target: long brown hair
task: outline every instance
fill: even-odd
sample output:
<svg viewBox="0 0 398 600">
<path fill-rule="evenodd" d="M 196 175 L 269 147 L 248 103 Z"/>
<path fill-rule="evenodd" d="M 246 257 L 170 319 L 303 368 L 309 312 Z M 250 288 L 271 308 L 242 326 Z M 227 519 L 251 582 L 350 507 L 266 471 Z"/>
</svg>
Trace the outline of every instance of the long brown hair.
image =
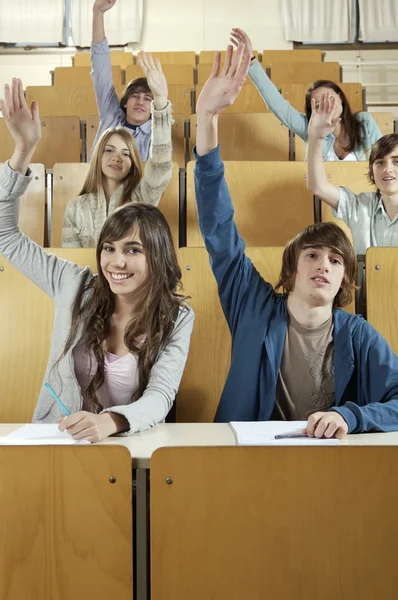
<svg viewBox="0 0 398 600">
<path fill-rule="evenodd" d="M 282 267 L 280 277 L 275 289 L 277 290 L 282 288 L 284 293 L 288 294 L 293 291 L 295 284 L 298 260 L 301 250 L 307 247 L 327 247 L 342 257 L 344 261 L 344 275 L 340 289 L 334 299 L 333 306 L 336 308 L 343 308 L 350 304 L 355 286 L 357 267 L 357 262 L 355 253 L 351 243 L 343 230 L 337 224 L 330 222 L 312 224 L 295 236 L 287 245 L 284 250 L 282 260 Z"/>
<path fill-rule="evenodd" d="M 352 113 L 348 100 L 343 91 L 336 83 L 329 80 L 317 80 L 311 84 L 310 88 L 307 90 L 305 100 L 305 111 L 308 122 L 310 121 L 312 111 L 311 104 L 311 93 L 318 88 L 323 87 L 330 89 L 340 96 L 342 103 L 341 123 L 347 134 L 349 141 L 348 145 L 343 149 L 348 153 L 360 148 L 363 146 L 364 136 L 364 129 L 362 123 L 357 119 L 356 114 L 358 113 Z"/>
<path fill-rule="evenodd" d="M 124 341 L 129 351 L 138 357 L 139 386 L 131 401 L 137 400 L 144 392 L 148 383 L 150 372 L 159 354 L 170 338 L 180 309 L 184 306 L 185 297 L 177 292 L 181 287 L 181 274 L 169 226 L 164 216 L 158 208 L 144 203 L 129 203 L 113 212 L 105 222 L 100 234 L 96 250 L 98 273 L 80 293 L 76 299 L 72 313 L 71 327 L 62 356 L 66 355 L 76 340 L 77 333 L 83 326 L 82 337 L 97 365 L 97 370 L 86 391 L 87 397 L 95 413 L 103 408 L 97 396 L 97 392 L 104 382 L 105 376 L 104 357 L 104 343 L 110 335 L 112 315 L 115 309 L 115 297 L 102 271 L 100 263 L 103 245 L 122 239 L 131 233 L 138 232 L 146 255 L 148 276 L 136 291 L 135 305 L 139 308 L 126 327 Z"/>
<path fill-rule="evenodd" d="M 131 196 L 142 177 L 142 171 L 139 151 L 133 136 L 124 127 L 115 127 L 105 130 L 99 139 L 93 151 L 90 167 L 84 183 L 79 195 L 85 195 L 89 193 L 103 193 L 103 180 L 104 176 L 102 172 L 102 157 L 111 136 L 116 135 L 120 136 L 129 149 L 132 165 L 128 174 L 122 182 L 123 186 L 123 190 L 117 206 L 121 206 L 131 201 Z"/>
</svg>

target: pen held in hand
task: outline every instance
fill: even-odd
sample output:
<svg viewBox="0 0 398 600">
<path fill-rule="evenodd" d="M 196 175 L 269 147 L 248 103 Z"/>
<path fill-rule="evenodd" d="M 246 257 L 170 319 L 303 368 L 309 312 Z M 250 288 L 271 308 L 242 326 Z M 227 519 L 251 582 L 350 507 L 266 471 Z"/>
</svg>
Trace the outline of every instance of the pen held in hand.
<svg viewBox="0 0 398 600">
<path fill-rule="evenodd" d="M 53 398 L 59 406 L 62 411 L 66 416 L 70 416 L 71 414 L 70 412 L 63 403 L 53 389 L 49 383 L 45 383 L 44 386 L 49 392 Z"/>
</svg>

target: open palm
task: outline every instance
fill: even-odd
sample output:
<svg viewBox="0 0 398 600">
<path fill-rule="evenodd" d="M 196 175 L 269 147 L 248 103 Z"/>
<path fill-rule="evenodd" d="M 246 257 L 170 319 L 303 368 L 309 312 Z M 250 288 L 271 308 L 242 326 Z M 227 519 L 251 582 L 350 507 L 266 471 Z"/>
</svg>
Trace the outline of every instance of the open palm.
<svg viewBox="0 0 398 600">
<path fill-rule="evenodd" d="M 22 80 L 14 77 L 10 87 L 7 83 L 4 88 L 4 99 L 0 99 L 0 108 L 6 125 L 15 142 L 17 148 L 21 150 L 27 150 L 35 147 L 41 137 L 41 125 L 37 103 L 34 101 L 29 108 L 27 104 L 24 96 Z"/>
<path fill-rule="evenodd" d="M 228 46 L 225 62 L 221 74 L 219 74 L 220 68 L 220 53 L 216 53 L 212 73 L 201 91 L 196 108 L 197 113 L 206 113 L 217 114 L 223 111 L 224 109 L 233 104 L 241 89 L 248 71 L 250 63 L 250 54 L 246 52 L 243 58 L 244 44 L 240 44 L 233 59 L 232 56 L 233 51 L 232 46 Z"/>
<path fill-rule="evenodd" d="M 167 98 L 168 92 L 167 80 L 162 70 L 161 64 L 158 58 L 154 59 L 150 53 L 141 52 L 138 57 L 138 63 L 141 68 L 142 69 L 147 80 L 148 85 L 154 97 L 163 97 Z"/>
<path fill-rule="evenodd" d="M 105 12 L 112 8 L 115 4 L 117 0 L 96 0 L 93 6 L 93 10 L 96 10 L 101 12 Z"/>
<path fill-rule="evenodd" d="M 314 98 L 311 101 L 312 112 L 309 124 L 308 135 L 312 137 L 320 138 L 324 138 L 334 131 L 336 127 L 341 120 L 340 118 L 334 116 L 335 106 L 335 100 L 327 93 L 322 95 L 318 107 Z"/>
</svg>

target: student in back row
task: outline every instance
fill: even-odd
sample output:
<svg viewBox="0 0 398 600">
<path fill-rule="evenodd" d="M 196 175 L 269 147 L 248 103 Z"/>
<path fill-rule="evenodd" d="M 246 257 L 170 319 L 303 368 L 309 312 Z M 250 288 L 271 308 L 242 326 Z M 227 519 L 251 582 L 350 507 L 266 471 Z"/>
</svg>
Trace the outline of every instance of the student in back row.
<svg viewBox="0 0 398 600">
<path fill-rule="evenodd" d="M 231 33 L 231 40 L 236 46 L 240 43 L 244 43 L 246 50 L 251 54 L 251 65 L 248 73 L 271 112 L 288 128 L 307 143 L 308 137 L 308 125 L 311 115 L 311 101 L 315 100 L 317 105 L 323 92 L 329 91 L 330 95 L 335 98 L 336 109 L 341 119 L 325 138 L 322 147 L 323 161 L 334 161 L 341 160 L 350 161 L 367 160 L 372 146 L 382 135 L 373 117 L 367 112 L 358 112 L 353 115 L 347 99 L 343 91 L 336 83 L 326 80 L 320 80 L 313 83 L 306 93 L 305 102 L 305 114 L 301 113 L 292 107 L 288 101 L 281 95 L 252 53 L 252 46 L 250 38 L 242 29 L 234 28 Z"/>
<path fill-rule="evenodd" d="M 83 268 L 69 261 L 59 259 L 33 242 L 18 229 L 19 198 L 26 190 L 32 178 L 29 163 L 42 133 L 37 103 L 27 108 L 21 80 L 14 79 L 11 86 L 5 86 L 4 100 L 0 100 L 0 107 L 6 125 L 15 141 L 15 151 L 0 173 L 0 252 L 13 265 L 50 296 L 54 303 L 54 321 L 50 351 L 45 377 L 71 415 L 66 417 L 45 387 L 41 390 L 33 418 L 34 422 L 55 423 L 60 420 L 59 429 L 68 431 L 75 439 L 85 439 L 94 442 L 116 433 L 130 434 L 147 429 L 164 420 L 173 403 L 181 378 L 187 356 L 194 315 L 179 293 L 181 275 L 169 226 L 161 212 L 155 207 L 145 203 L 128 203 L 114 211 L 106 221 L 100 233 L 96 251 L 97 276 L 87 267 Z"/>
<path fill-rule="evenodd" d="M 105 130 L 111 127 L 123 126 L 132 134 L 138 147 L 139 153 L 143 162 L 149 159 L 151 151 L 151 142 L 152 120 L 171 120 L 171 106 L 167 99 L 167 85 L 164 89 L 164 78 L 159 77 L 162 73 L 159 61 L 152 65 L 152 70 L 149 75 L 144 69 L 145 76 L 129 82 L 125 89 L 121 101 L 117 96 L 113 82 L 109 47 L 105 36 L 104 19 L 104 14 L 115 5 L 117 0 L 95 0 L 93 9 L 92 45 L 91 49 L 92 75 L 100 119 L 99 127 L 94 144 L 95 145 Z M 141 68 L 143 64 L 139 61 Z"/>
<path fill-rule="evenodd" d="M 154 85 L 155 103 L 157 97 L 155 89 L 162 90 L 161 96 L 166 98 L 167 108 L 162 112 L 154 111 L 151 132 L 151 153 L 142 173 L 139 151 L 134 137 L 123 127 L 113 127 L 103 132 L 94 148 L 89 171 L 79 196 L 69 202 L 65 211 L 62 236 L 62 247 L 95 247 L 102 227 L 107 217 L 118 207 L 130 202 L 145 202 L 157 206 L 172 176 L 171 109 L 167 99 L 167 83 L 159 64 L 155 65 L 150 54 L 142 53 L 139 58 L 141 67 L 146 74 L 151 85 Z M 152 83 L 156 80 L 156 86 Z"/>
<path fill-rule="evenodd" d="M 365 254 L 368 247 L 375 246 L 398 246 L 398 134 L 388 134 L 379 139 L 373 147 L 369 159 L 368 177 L 375 186 L 377 191 L 355 194 L 349 188 L 333 185 L 327 178 L 322 157 L 322 149 L 324 142 L 340 121 L 339 112 L 336 108 L 336 102 L 334 97 L 327 93 L 321 95 L 319 102 L 312 100 L 312 114 L 309 125 L 308 138 L 308 170 L 307 187 L 333 208 L 333 216 L 344 221 L 351 231 L 356 254 Z"/>
<path fill-rule="evenodd" d="M 218 115 L 228 106 L 232 105 L 242 86 L 249 69 L 250 53 L 246 53 L 243 63 L 244 44 L 240 44 L 233 60 L 230 45 L 223 69 L 220 74 L 220 54 L 217 52 L 212 74 L 202 90 L 196 107 L 197 119 L 195 186 L 199 223 L 217 283 L 222 307 L 232 335 L 231 365 L 216 415 L 216 421 L 287 420 L 308 420 L 305 432 L 310 436 L 343 438 L 346 433 L 398 430 L 398 358 L 378 332 L 362 317 L 340 310 L 350 303 L 355 286 L 356 258 L 351 244 L 342 229 L 333 223 L 317 223 L 300 232 L 284 249 L 279 286 L 284 293 L 278 293 L 263 279 L 245 254 L 245 247 L 234 222 L 234 212 L 226 182 L 218 144 Z"/>
</svg>

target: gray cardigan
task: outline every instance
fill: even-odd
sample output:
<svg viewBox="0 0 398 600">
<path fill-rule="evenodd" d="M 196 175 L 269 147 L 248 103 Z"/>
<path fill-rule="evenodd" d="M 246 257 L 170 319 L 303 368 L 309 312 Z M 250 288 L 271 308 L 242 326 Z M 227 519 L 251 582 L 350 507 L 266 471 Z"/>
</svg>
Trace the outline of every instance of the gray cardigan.
<svg viewBox="0 0 398 600">
<path fill-rule="evenodd" d="M 269 109 L 284 125 L 306 142 L 308 139 L 308 121 L 306 115 L 293 108 L 287 100 L 282 95 L 267 75 L 257 60 L 253 60 L 249 70 L 249 75 Z M 368 160 L 371 149 L 375 142 L 383 136 L 374 119 L 370 113 L 366 112 L 359 112 L 355 116 L 363 126 L 364 146 L 360 148 L 355 149 L 354 154 L 358 160 Z M 325 159 L 335 140 L 335 136 L 332 132 L 323 140 L 323 158 Z"/>
<path fill-rule="evenodd" d="M 43 381 L 49 381 L 71 413 L 82 410 L 82 396 L 75 374 L 73 361 L 72 348 L 58 364 L 59 378 L 55 369 L 50 373 L 52 367 L 62 354 L 70 328 L 72 310 L 77 294 L 94 276 L 89 267 L 82 268 L 72 262 L 61 259 L 47 252 L 18 230 L 19 198 L 25 191 L 32 177 L 29 170 L 26 176 L 12 170 L 6 162 L 0 174 L 0 253 L 12 264 L 52 298 L 54 305 L 54 324 L 49 358 Z M 130 429 L 125 433 L 130 434 L 147 429 L 164 420 L 172 405 L 181 380 L 188 352 L 194 317 L 192 309 L 186 304 L 180 311 L 170 340 L 161 352 L 151 371 L 147 387 L 141 398 L 129 405 L 112 407 L 106 410 L 123 415 L 129 421 Z M 57 419 L 64 416 L 45 388 L 42 387 L 33 417 L 33 422 L 55 423 Z"/>
</svg>

